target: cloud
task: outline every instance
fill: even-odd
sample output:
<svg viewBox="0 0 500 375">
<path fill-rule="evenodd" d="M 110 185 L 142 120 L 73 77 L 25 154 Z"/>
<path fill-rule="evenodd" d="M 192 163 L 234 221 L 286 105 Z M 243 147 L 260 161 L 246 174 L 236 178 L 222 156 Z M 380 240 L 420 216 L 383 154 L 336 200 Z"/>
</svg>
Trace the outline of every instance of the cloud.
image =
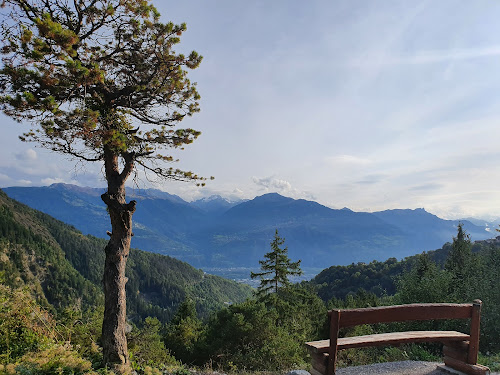
<svg viewBox="0 0 500 375">
<path fill-rule="evenodd" d="M 376 59 L 364 56 L 362 59 L 353 60 L 348 63 L 349 66 L 356 67 L 364 67 L 372 65 L 374 60 L 376 65 L 381 66 L 404 65 L 413 65 L 426 64 L 457 61 L 491 57 L 495 57 L 500 55 L 500 46 L 489 46 L 491 47 L 475 48 L 469 48 L 442 50 L 433 50 L 418 52 L 412 55 L 402 56 L 386 56 Z"/>
<path fill-rule="evenodd" d="M 266 192 L 277 192 L 292 198 L 298 199 L 317 200 L 314 194 L 308 191 L 305 191 L 294 188 L 291 183 L 283 179 L 278 178 L 274 176 L 260 178 L 253 176 L 252 181 L 263 190 Z"/>
<path fill-rule="evenodd" d="M 18 186 L 27 186 L 32 185 L 32 181 L 23 179 L 19 180 L 17 180 L 16 183 Z"/>
<path fill-rule="evenodd" d="M 37 160 L 38 157 L 36 151 L 32 149 L 28 149 L 16 154 L 15 155 L 16 159 L 22 161 L 32 161 Z"/>
<path fill-rule="evenodd" d="M 13 180 L 10 177 L 4 174 L 0 173 L 0 184 L 2 184 L 2 186 L 11 182 Z"/>
<path fill-rule="evenodd" d="M 438 183 L 427 183 L 429 184 L 425 184 L 414 186 L 409 188 L 409 190 L 414 191 L 432 191 L 437 190 L 445 186 L 444 184 Z"/>
<path fill-rule="evenodd" d="M 276 189 L 279 191 L 283 191 L 283 192 L 292 190 L 292 188 L 291 184 L 287 181 L 273 177 L 272 176 L 263 178 L 258 178 L 254 176 L 253 178 L 252 176 L 252 181 L 256 184 L 263 187 L 267 190 Z"/>
<path fill-rule="evenodd" d="M 327 157 L 326 159 L 327 163 L 328 163 L 334 166 L 354 166 L 352 165 L 363 166 L 368 165 L 372 163 L 373 162 L 369 159 L 356 156 L 352 155 L 344 154 L 343 155 L 339 155 Z"/>
<path fill-rule="evenodd" d="M 384 179 L 389 177 L 388 175 L 384 174 L 371 174 L 373 175 L 368 175 L 364 176 L 360 181 L 359 179 L 356 183 L 358 184 L 365 185 L 370 185 L 375 184 L 382 181 Z"/>
</svg>

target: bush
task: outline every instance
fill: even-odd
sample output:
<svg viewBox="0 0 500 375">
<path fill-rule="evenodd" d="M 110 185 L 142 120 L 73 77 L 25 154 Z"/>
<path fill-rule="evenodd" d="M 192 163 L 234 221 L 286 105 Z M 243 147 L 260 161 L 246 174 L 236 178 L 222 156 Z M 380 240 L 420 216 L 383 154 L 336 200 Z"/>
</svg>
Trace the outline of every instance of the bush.
<svg viewBox="0 0 500 375">
<path fill-rule="evenodd" d="M 80 357 L 78 353 L 72 349 L 71 345 L 54 345 L 49 348 L 38 352 L 32 352 L 26 354 L 13 364 L 7 364 L 0 373 L 10 375 L 18 374 L 21 375 L 51 375 L 55 374 L 62 375 L 71 375 L 94 374 L 91 362 Z"/>
<path fill-rule="evenodd" d="M 279 318 L 276 310 L 270 310 L 262 303 L 251 300 L 241 304 L 231 306 L 218 312 L 210 321 L 202 350 L 206 355 L 205 360 L 209 360 L 225 369 L 270 370 L 283 370 L 295 367 L 303 362 L 304 350 L 302 343 L 294 339 L 284 328 L 277 325 Z"/>
<path fill-rule="evenodd" d="M 145 372 L 147 368 L 156 367 L 163 367 L 166 365 L 172 365 L 177 363 L 175 359 L 171 356 L 169 352 L 165 347 L 160 335 L 161 323 L 157 318 L 146 317 L 142 330 L 134 327 L 128 336 L 128 343 L 130 358 L 135 368 L 144 368 Z"/>
<path fill-rule="evenodd" d="M 4 285 L 0 284 L 0 363 L 7 363 L 15 361 L 26 353 L 39 350 L 45 348 L 57 335 L 55 320 L 43 309 L 38 306 L 36 302 L 27 290 L 14 290 Z"/>
</svg>

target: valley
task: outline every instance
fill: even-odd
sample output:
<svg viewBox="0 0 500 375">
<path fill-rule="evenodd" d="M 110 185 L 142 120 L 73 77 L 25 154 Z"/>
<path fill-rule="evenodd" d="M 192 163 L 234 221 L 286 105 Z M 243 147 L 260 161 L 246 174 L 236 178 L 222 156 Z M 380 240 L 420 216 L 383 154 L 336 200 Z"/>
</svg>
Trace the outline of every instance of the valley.
<svg viewBox="0 0 500 375">
<path fill-rule="evenodd" d="M 292 259 L 301 259 L 304 268 L 321 269 L 330 265 L 346 265 L 360 262 L 383 261 L 391 257 L 399 259 L 418 253 L 439 248 L 455 235 L 458 220 L 443 220 L 422 209 L 411 209 L 390 210 L 372 213 L 356 212 L 346 209 L 332 209 L 311 201 L 288 198 L 275 193 L 266 194 L 244 202 L 229 202 L 220 197 L 187 203 L 177 196 L 156 190 L 129 190 L 128 197 L 138 201 L 137 210 L 133 218 L 133 232 L 132 247 L 173 257 L 189 263 L 195 267 L 219 274 L 235 274 L 233 279 L 242 279 L 246 270 L 239 272 L 238 268 L 251 269 L 258 266 L 258 261 L 267 249 L 276 228 L 285 239 Z M 100 197 L 104 190 L 64 184 L 55 184 L 42 187 L 12 187 L 3 189 L 11 197 L 73 226 L 84 233 L 103 238 L 110 227 L 105 206 Z M 495 233 L 487 230 L 486 226 L 475 225 L 469 221 L 463 221 L 463 225 L 474 241 L 494 237 Z"/>
</svg>

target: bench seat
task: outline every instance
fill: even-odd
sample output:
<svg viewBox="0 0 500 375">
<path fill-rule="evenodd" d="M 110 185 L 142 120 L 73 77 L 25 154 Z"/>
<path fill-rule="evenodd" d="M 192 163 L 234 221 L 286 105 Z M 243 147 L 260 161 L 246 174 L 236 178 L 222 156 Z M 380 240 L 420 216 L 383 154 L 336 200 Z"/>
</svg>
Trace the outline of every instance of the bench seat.
<svg viewBox="0 0 500 375">
<path fill-rule="evenodd" d="M 373 346 L 396 345 L 409 343 L 426 342 L 468 341 L 471 335 L 455 331 L 409 331 L 407 332 L 397 332 L 377 334 L 340 338 L 336 341 L 338 350 Z M 330 339 L 310 342 L 305 343 L 310 348 L 311 352 L 318 353 L 326 353 L 329 351 Z"/>
</svg>

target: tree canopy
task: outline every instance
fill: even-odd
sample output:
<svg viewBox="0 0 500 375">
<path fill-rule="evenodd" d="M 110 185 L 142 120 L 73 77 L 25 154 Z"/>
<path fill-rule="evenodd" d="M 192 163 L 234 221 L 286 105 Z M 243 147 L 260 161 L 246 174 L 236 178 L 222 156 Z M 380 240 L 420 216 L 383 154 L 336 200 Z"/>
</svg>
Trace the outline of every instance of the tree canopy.
<svg viewBox="0 0 500 375">
<path fill-rule="evenodd" d="M 120 156 L 125 166 L 121 177 L 126 178 L 136 164 L 162 177 L 177 179 L 199 179 L 195 174 L 157 165 L 158 161 L 174 161 L 173 157 L 163 152 L 168 148 L 177 148 L 190 143 L 201 133 L 192 129 L 173 129 L 183 118 L 199 111 L 199 93 L 187 77 L 186 68 L 193 69 L 199 66 L 202 57 L 194 51 L 187 56 L 175 53 L 172 48 L 180 42 L 180 36 L 187 29 L 185 24 L 162 23 L 156 7 L 143 0 L 80 0 L 76 1 L 4 0 L 2 6 L 9 6 L 2 13 L 2 67 L 0 71 L 0 105 L 5 114 L 17 120 L 29 120 L 34 127 L 20 138 L 26 141 L 35 141 L 48 149 L 88 161 L 105 161 L 106 153 Z"/>
<path fill-rule="evenodd" d="M 272 292 L 277 293 L 280 287 L 285 287 L 290 285 L 289 276 L 297 275 L 301 275 L 302 271 L 300 268 L 300 260 L 296 262 L 292 262 L 288 256 L 288 247 L 279 247 L 284 244 L 285 240 L 278 235 L 278 230 L 276 230 L 273 241 L 271 243 L 271 248 L 272 250 L 264 255 L 265 260 L 259 261 L 262 271 L 257 273 L 251 273 L 251 279 L 260 278 L 260 284 L 258 288 L 258 294 L 262 296 Z"/>
</svg>

